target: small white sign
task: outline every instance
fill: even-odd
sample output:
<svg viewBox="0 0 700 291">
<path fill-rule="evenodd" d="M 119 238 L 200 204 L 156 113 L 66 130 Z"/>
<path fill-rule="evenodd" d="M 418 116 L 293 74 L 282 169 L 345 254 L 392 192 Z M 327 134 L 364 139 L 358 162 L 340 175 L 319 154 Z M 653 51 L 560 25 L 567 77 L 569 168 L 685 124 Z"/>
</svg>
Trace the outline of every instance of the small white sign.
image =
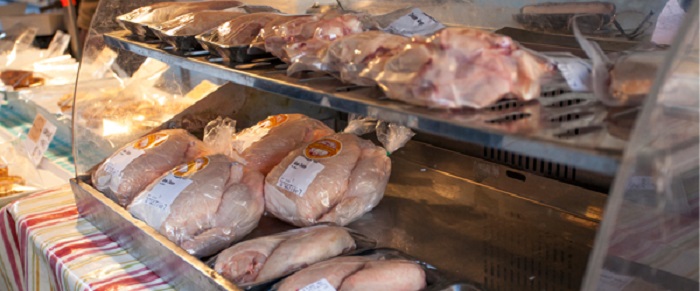
<svg viewBox="0 0 700 291">
<path fill-rule="evenodd" d="M 308 187 L 314 180 L 318 174 L 325 168 L 323 164 L 303 156 L 298 156 L 286 169 L 280 177 L 278 181 L 277 186 L 301 197 L 306 193 Z"/>
<path fill-rule="evenodd" d="M 298 290 L 301 291 L 336 291 L 336 289 L 327 281 L 328 280 L 324 278 L 320 280 L 306 286 Z"/>
<path fill-rule="evenodd" d="M 153 188 L 143 195 L 139 197 L 131 204 L 136 207 L 131 207 L 130 211 L 149 225 L 155 228 L 159 228 L 170 213 L 170 207 L 175 200 L 186 187 L 194 182 L 189 179 L 175 176 L 172 172 L 160 180 Z M 141 204 L 141 207 L 136 206 Z"/>
<path fill-rule="evenodd" d="M 24 140 L 24 144 L 31 160 L 36 166 L 40 163 L 52 140 L 58 128 L 53 124 L 47 121 L 41 114 L 38 113 L 28 134 L 28 138 Z"/>
<path fill-rule="evenodd" d="M 383 31 L 404 36 L 423 35 L 425 36 L 430 35 L 445 27 L 442 23 L 439 22 L 429 15 L 417 8 L 415 8 L 409 13 L 399 18 L 383 29 Z"/>
</svg>

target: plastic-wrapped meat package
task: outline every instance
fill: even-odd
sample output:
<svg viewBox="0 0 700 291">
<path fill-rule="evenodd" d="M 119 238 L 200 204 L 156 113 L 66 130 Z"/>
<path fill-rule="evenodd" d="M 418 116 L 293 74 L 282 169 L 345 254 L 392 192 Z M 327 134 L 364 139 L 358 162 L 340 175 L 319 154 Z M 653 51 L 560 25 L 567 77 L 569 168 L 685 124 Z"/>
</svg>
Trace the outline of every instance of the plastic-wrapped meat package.
<svg viewBox="0 0 700 291">
<path fill-rule="evenodd" d="M 257 48 L 261 49 L 265 49 L 265 43 L 269 40 L 271 44 L 275 43 L 279 43 L 283 46 L 285 42 L 284 38 L 287 34 L 286 29 L 291 28 L 286 26 L 284 30 L 281 29 L 285 23 L 300 19 L 313 19 L 317 17 L 313 15 L 288 15 L 280 14 L 279 16 L 266 24 L 260 31 L 256 38 L 252 41 L 251 46 Z"/>
<path fill-rule="evenodd" d="M 355 220 L 376 206 L 383 196 L 391 170 L 391 162 L 383 148 L 375 146 L 372 142 L 347 133 L 337 133 L 298 148 L 290 153 L 267 175 L 265 183 L 265 192 L 266 210 L 277 218 L 298 226 L 312 225 L 321 222 L 328 222 L 340 225 L 345 225 Z"/>
<path fill-rule="evenodd" d="M 213 42 L 221 45 L 234 46 L 248 46 L 255 39 L 262 28 L 269 22 L 280 16 L 281 14 L 264 12 L 253 13 L 235 18 L 222 24 L 217 27 L 214 35 L 211 40 Z"/>
<path fill-rule="evenodd" d="M 522 49 L 509 37 L 471 28 L 446 28 L 426 40 L 414 39 L 413 43 L 381 65 L 382 69 L 376 69 L 369 65 L 368 70 L 380 71 L 375 80 L 382 88 L 389 98 L 400 100 L 413 104 L 435 108 L 460 108 L 464 107 L 481 108 L 492 104 L 506 95 L 510 95 L 523 100 L 530 100 L 538 97 L 540 89 L 540 79 L 551 70 L 551 66 L 528 51 Z"/>
<path fill-rule="evenodd" d="M 217 1 L 189 2 L 166 2 L 158 3 L 136 9 L 124 15 L 119 16 L 118 19 L 124 19 L 128 21 L 145 25 L 157 25 L 175 18 L 182 15 L 189 13 L 207 10 L 221 10 L 236 7 L 243 5 L 241 2 L 232 0 L 228 1 L 221 0 Z"/>
<path fill-rule="evenodd" d="M 246 14 L 245 10 L 241 8 L 232 8 L 224 11 L 203 11 L 188 13 L 167 21 L 155 26 L 154 29 L 165 35 L 176 36 L 192 36 L 200 34 L 212 29 L 225 22 Z"/>
<path fill-rule="evenodd" d="M 198 158 L 178 166 L 161 176 L 136 197 L 127 209 L 135 217 L 142 220 L 194 256 L 201 257 L 212 255 L 227 247 L 247 234 L 256 227 L 264 209 L 264 203 L 262 187 L 264 176 L 259 172 L 251 170 L 223 155 L 218 154 Z"/>
<path fill-rule="evenodd" d="M 207 150 L 204 144 L 186 131 L 181 129 L 171 129 L 156 132 L 143 137 L 122 147 L 100 165 L 92 175 L 92 181 L 95 188 L 122 206 L 127 206 L 138 193 L 164 173 L 184 162 L 206 154 Z"/>
<path fill-rule="evenodd" d="M 356 248 L 356 243 L 352 235 L 343 227 L 321 225 L 297 229 L 274 235 L 262 237 L 239 243 L 221 252 L 216 259 L 215 270 L 225 277 L 238 285 L 249 285 L 263 283 L 282 277 L 311 264 L 344 254 Z"/>
<path fill-rule="evenodd" d="M 291 65 L 288 70 L 289 74 L 309 68 L 320 70 L 324 70 L 318 67 L 323 49 L 333 41 L 342 37 L 366 31 L 370 26 L 370 22 L 367 15 L 351 13 L 339 14 L 332 12 L 323 16 L 320 20 L 313 22 L 307 22 L 302 29 L 302 32 L 297 39 L 288 42 L 284 49 Z"/>
<path fill-rule="evenodd" d="M 276 287 L 276 291 L 301 290 L 312 286 L 328 288 L 320 290 L 337 290 L 341 291 L 358 290 L 388 290 L 417 291 L 426 288 L 426 274 L 420 265 L 412 261 L 400 259 L 379 259 L 375 257 L 355 256 L 335 258 L 312 265 L 286 278 Z"/>
<path fill-rule="evenodd" d="M 374 79 L 379 72 L 379 70 L 389 57 L 401 51 L 411 41 L 409 38 L 379 31 L 367 31 L 342 38 L 335 41 L 330 44 L 322 61 L 326 67 L 334 72 L 338 72 L 341 80 L 345 82 L 363 86 L 372 86 L 377 84 Z M 365 70 L 371 62 L 373 63 L 372 70 Z"/>
<path fill-rule="evenodd" d="M 610 95 L 613 97 L 606 100 L 602 100 L 605 104 L 613 106 L 625 106 L 641 104 L 650 91 L 658 71 L 666 56 L 667 52 L 663 51 L 649 51 L 647 52 L 632 52 L 617 58 L 610 72 Z"/>
<path fill-rule="evenodd" d="M 277 19 L 284 22 L 275 24 L 271 22 L 267 24 L 271 24 L 270 29 L 263 28 L 262 32 L 266 32 L 263 36 L 265 50 L 285 62 L 289 62 L 289 57 L 286 52 L 285 48 L 288 43 L 294 43 L 298 41 L 310 38 L 315 30 L 312 24 L 317 22 L 319 19 L 319 15 L 300 15 L 287 20 L 287 16 Z"/>
<path fill-rule="evenodd" d="M 318 120 L 311 118 L 301 114 L 282 114 L 271 116 L 255 125 L 240 132 L 234 136 L 232 144 L 233 149 L 245 162 L 247 166 L 266 174 L 293 150 L 303 145 L 317 140 L 325 136 L 333 134 L 334 131 Z"/>
</svg>

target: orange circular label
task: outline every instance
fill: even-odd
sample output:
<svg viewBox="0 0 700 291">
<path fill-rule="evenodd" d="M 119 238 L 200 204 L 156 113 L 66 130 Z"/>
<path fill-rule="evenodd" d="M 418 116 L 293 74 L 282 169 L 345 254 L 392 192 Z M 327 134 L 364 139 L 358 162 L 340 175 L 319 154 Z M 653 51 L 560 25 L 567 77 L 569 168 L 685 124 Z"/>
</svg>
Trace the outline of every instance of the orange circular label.
<svg viewBox="0 0 700 291">
<path fill-rule="evenodd" d="M 267 128 L 272 128 L 277 126 L 287 121 L 288 117 L 286 114 L 282 114 L 278 115 L 270 116 L 269 117 L 262 121 L 258 123 L 260 127 Z"/>
<path fill-rule="evenodd" d="M 329 158 L 334 156 L 341 152 L 342 148 L 342 143 L 334 139 L 326 138 L 315 142 L 307 146 L 304 151 L 304 155 L 308 158 L 312 159 L 316 159 Z"/>
<path fill-rule="evenodd" d="M 156 147 L 160 145 L 165 142 L 168 138 L 169 137 L 167 134 L 159 133 L 155 133 L 150 135 L 149 135 L 142 138 L 136 141 L 133 145 L 134 148 L 137 149 L 143 150 Z"/>
<path fill-rule="evenodd" d="M 185 164 L 181 165 L 177 168 L 173 170 L 173 174 L 178 177 L 188 177 L 201 170 L 205 168 L 209 163 L 209 159 L 206 157 L 201 157 L 196 159 Z"/>
</svg>

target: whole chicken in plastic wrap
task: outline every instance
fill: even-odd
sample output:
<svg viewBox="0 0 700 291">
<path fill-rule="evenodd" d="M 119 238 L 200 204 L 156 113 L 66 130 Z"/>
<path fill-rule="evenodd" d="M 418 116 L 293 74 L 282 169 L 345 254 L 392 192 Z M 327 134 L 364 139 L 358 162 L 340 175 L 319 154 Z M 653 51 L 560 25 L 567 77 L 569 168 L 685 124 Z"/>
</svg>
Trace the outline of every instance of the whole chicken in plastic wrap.
<svg viewBox="0 0 700 291">
<path fill-rule="evenodd" d="M 127 209 L 137 218 L 142 220 L 194 256 L 202 257 L 214 254 L 247 234 L 256 227 L 264 209 L 264 203 L 262 187 L 264 176 L 256 171 L 248 169 L 242 165 L 234 162 L 227 156 L 218 154 L 199 158 L 176 167 L 156 180 L 137 196 Z"/>
<path fill-rule="evenodd" d="M 284 276 L 308 265 L 333 257 L 340 255 L 355 249 L 356 243 L 346 228 L 322 225 L 288 231 L 274 235 L 262 237 L 239 243 L 223 251 L 218 255 L 215 265 L 215 270 L 220 273 L 226 278 L 239 285 L 245 285 L 261 283 Z"/>
<path fill-rule="evenodd" d="M 278 218 L 298 226 L 312 225 L 319 222 L 330 222 L 340 225 L 345 225 L 353 221 L 377 205 L 383 196 L 391 170 L 391 162 L 383 148 L 376 146 L 371 142 L 347 133 L 338 133 L 298 148 L 287 155 L 268 175 L 265 182 L 265 192 L 266 210 Z"/>
<path fill-rule="evenodd" d="M 271 116 L 255 125 L 240 132 L 234 136 L 232 145 L 234 150 L 240 157 L 244 159 L 246 164 L 249 168 L 254 169 L 266 174 L 285 157 L 288 153 L 302 145 L 315 141 L 323 137 L 334 133 L 334 131 L 321 122 L 301 114 L 281 114 Z"/>
<path fill-rule="evenodd" d="M 426 287 L 426 273 L 417 263 L 408 260 L 394 259 L 388 260 L 357 256 L 349 256 L 347 257 L 340 257 L 314 264 L 284 279 L 277 287 L 276 291 L 294 291 L 315 286 L 331 288 L 341 291 L 358 290 L 387 290 L 418 291 Z"/>
<path fill-rule="evenodd" d="M 435 108 L 460 108 L 464 107 L 481 108 L 492 104 L 506 95 L 510 95 L 523 100 L 530 100 L 538 97 L 540 90 L 540 79 L 551 69 L 549 65 L 529 52 L 521 48 L 509 37 L 471 28 L 445 28 L 426 40 L 416 39 L 401 52 L 392 57 L 377 70 L 370 66 L 369 70 L 382 71 L 375 79 L 390 99 L 401 100 L 413 104 Z"/>
<path fill-rule="evenodd" d="M 183 129 L 172 129 L 170 130 L 163 130 L 143 137 L 122 147 L 100 165 L 92 175 L 92 181 L 95 188 L 122 206 L 127 206 L 135 196 L 154 180 L 177 165 L 205 154 L 209 151 L 202 142 Z"/>
</svg>

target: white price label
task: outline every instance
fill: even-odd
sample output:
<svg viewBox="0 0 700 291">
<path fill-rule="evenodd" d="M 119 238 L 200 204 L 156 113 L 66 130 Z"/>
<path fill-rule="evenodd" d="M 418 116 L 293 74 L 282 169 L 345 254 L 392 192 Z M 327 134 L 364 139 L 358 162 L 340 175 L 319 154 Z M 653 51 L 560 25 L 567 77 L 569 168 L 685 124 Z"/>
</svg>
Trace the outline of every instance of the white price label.
<svg viewBox="0 0 700 291">
<path fill-rule="evenodd" d="M 301 291 L 336 291 L 336 289 L 326 280 L 328 279 L 323 278 L 323 279 L 308 285 L 298 290 Z"/>
<path fill-rule="evenodd" d="M 585 92 L 591 90 L 589 86 L 591 81 L 592 71 L 591 65 L 582 60 L 575 58 L 556 58 L 557 67 L 562 74 L 571 90 L 575 92 Z"/>
<path fill-rule="evenodd" d="M 172 172 L 160 180 L 155 186 L 146 193 L 136 198 L 130 207 L 130 212 L 148 224 L 155 228 L 159 228 L 170 213 L 170 207 L 175 200 L 186 187 L 190 185 L 193 181 L 189 179 L 175 176 Z"/>
<path fill-rule="evenodd" d="M 430 35 L 445 27 L 442 23 L 439 22 L 429 15 L 417 8 L 414 8 L 410 13 L 399 18 L 393 22 L 383 30 L 390 33 L 406 36 L 421 35 Z"/>
<path fill-rule="evenodd" d="M 304 195 L 308 187 L 319 173 L 324 169 L 324 165 L 318 162 L 299 155 L 286 169 L 280 177 L 278 181 L 277 186 L 301 197 Z"/>
<path fill-rule="evenodd" d="M 25 147 L 30 158 L 35 165 L 38 165 L 41 161 L 51 142 L 58 128 L 53 124 L 47 121 L 41 114 L 38 113 L 28 134 L 28 138 L 24 141 Z"/>
</svg>

